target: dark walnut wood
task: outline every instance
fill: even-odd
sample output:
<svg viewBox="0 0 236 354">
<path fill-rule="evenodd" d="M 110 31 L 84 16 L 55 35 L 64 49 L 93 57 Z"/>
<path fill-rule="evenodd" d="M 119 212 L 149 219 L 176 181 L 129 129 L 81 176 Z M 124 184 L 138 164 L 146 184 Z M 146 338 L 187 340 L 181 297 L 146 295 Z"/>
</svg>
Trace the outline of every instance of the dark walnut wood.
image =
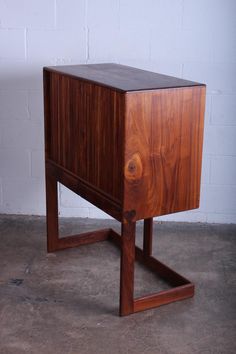
<svg viewBox="0 0 236 354">
<path fill-rule="evenodd" d="M 199 207 L 203 130 L 203 120 L 205 96 L 205 88 L 201 86 L 171 89 L 140 92 L 126 95 L 125 135 L 126 139 L 125 149 L 124 186 L 124 203 L 123 207 L 124 215 L 130 213 L 131 220 L 137 220 L 192 209 Z"/>
<path fill-rule="evenodd" d="M 153 80 L 158 88 L 154 90 L 121 92 L 90 81 L 66 75 L 66 70 L 86 74 L 91 69 L 89 79 L 94 75 L 94 80 L 99 81 L 99 65 L 88 65 L 65 68 L 60 74 L 59 69 L 45 69 L 45 116 L 47 161 L 51 162 L 68 176 L 75 180 L 73 184 L 82 185 L 86 192 L 84 197 L 120 221 L 142 219 L 197 208 L 199 204 L 204 107 L 205 97 L 205 87 L 200 84 L 193 86 L 159 89 L 163 82 L 158 86 L 158 74 Z M 109 64 L 106 75 L 106 65 L 102 63 L 100 77 L 102 83 L 109 80 L 112 67 L 117 76 L 120 69 L 120 78 L 117 79 L 119 88 L 122 80 L 131 87 L 136 77 L 129 79 L 138 69 Z M 150 73 L 141 70 L 137 81 L 142 87 L 146 87 Z M 165 84 L 169 87 L 179 82 L 183 85 L 187 81 L 168 77 Z M 114 87 L 116 75 L 111 80 Z M 109 207 L 112 202 L 114 208 Z M 126 72 L 128 77 L 123 77 Z"/>
<path fill-rule="evenodd" d="M 49 67 L 48 70 L 62 74 L 72 78 L 78 79 L 81 81 L 90 82 L 122 92 L 137 91 L 152 90 L 170 88 L 198 86 L 202 84 L 194 82 L 156 73 L 122 65 L 109 63 L 107 64 L 77 65 Z"/>
<path fill-rule="evenodd" d="M 190 282 L 152 257 L 152 239 L 153 217 L 196 208 L 199 206 L 205 95 L 205 85 L 116 64 L 93 64 L 44 68 L 45 143 L 48 252 L 110 239 L 121 247 L 120 315 L 125 315 L 138 311 L 192 296 L 195 287 Z M 122 241 L 114 231 L 108 229 L 69 237 L 59 238 L 58 225 L 57 186 L 58 181 L 122 223 Z M 138 299 L 133 299 L 134 277 L 134 262 L 135 258 L 150 268 L 171 283 L 176 288 Z M 144 232 L 143 251 L 135 247 L 135 222 L 144 218 Z"/>
</svg>

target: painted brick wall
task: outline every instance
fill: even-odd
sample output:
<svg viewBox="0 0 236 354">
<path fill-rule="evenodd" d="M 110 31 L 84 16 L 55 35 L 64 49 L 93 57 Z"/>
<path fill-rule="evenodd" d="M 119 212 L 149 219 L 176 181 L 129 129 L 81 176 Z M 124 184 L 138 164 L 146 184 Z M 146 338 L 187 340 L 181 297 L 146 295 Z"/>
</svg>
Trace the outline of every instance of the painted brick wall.
<svg viewBox="0 0 236 354">
<path fill-rule="evenodd" d="M 160 218 L 166 220 L 216 222 L 236 222 L 236 23 L 235 19 L 236 7 L 236 0 L 39 0 L 0 0 L 0 213 L 45 214 L 43 146 L 42 66 L 47 65 L 77 63 L 116 62 L 207 83 L 207 99 L 201 201 L 201 208 L 197 211 L 178 214 Z M 60 210 L 61 215 L 87 217 L 107 217 L 106 215 L 82 199 L 60 186 L 59 192 Z"/>
</svg>

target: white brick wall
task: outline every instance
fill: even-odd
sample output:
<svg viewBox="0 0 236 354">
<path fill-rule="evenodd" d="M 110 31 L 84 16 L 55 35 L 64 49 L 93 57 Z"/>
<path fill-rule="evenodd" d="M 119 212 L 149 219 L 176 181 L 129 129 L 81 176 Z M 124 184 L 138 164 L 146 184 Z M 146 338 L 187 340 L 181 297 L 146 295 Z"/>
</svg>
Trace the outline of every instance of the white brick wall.
<svg viewBox="0 0 236 354">
<path fill-rule="evenodd" d="M 159 218 L 163 220 L 217 222 L 236 222 L 236 41 L 236 0 L 61 0 L 0 0 L 0 213 L 45 214 L 43 131 L 42 66 L 47 65 L 77 63 L 116 62 L 207 83 L 207 101 L 205 123 L 203 166 L 200 210 L 180 213 Z M 61 185 L 59 192 L 60 213 L 65 216 L 96 217 L 109 217 Z"/>
<path fill-rule="evenodd" d="M 19 60 L 24 60 L 25 58 L 25 30 L 23 29 L 1 29 L 0 36 L 0 49 L 1 57 L 2 59 L 6 58 L 8 60 L 18 59 Z"/>
<path fill-rule="evenodd" d="M 29 29 L 40 28 L 42 29 L 54 27 L 55 21 L 55 13 L 54 0 L 41 1 L 35 0 L 1 0 L 0 5 L 1 27 L 6 28 L 25 28 Z"/>
</svg>

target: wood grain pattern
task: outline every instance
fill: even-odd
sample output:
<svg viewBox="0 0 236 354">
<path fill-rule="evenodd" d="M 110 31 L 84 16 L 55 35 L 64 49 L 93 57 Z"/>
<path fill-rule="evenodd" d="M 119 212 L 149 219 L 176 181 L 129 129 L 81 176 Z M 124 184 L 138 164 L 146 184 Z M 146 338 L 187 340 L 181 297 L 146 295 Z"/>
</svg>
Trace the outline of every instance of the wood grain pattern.
<svg viewBox="0 0 236 354">
<path fill-rule="evenodd" d="M 205 87 L 195 87 L 132 93 L 126 94 L 125 161 L 124 211 L 133 211 L 132 221 L 192 209 L 199 207 L 202 150 L 203 134 L 203 124 L 205 97 Z"/>
<path fill-rule="evenodd" d="M 49 81 L 50 90 L 49 94 L 50 120 L 46 121 L 47 129 L 48 148 L 48 158 L 85 181 L 96 187 L 102 191 L 109 194 L 112 199 L 121 202 L 122 198 L 122 174 L 123 150 L 123 141 L 122 136 L 123 132 L 124 116 L 123 110 L 124 106 L 123 102 L 124 98 L 121 94 L 103 87 L 89 83 L 82 82 L 56 73 L 51 73 Z"/>
<path fill-rule="evenodd" d="M 184 87 L 198 86 L 203 84 L 195 82 L 148 71 L 135 68 L 128 66 L 110 63 L 101 63 L 99 64 L 77 65 L 57 66 L 47 68 L 53 72 L 63 74 L 81 81 L 88 82 L 92 82 L 104 87 L 107 87 L 123 93 L 127 92 L 136 91 L 163 89 L 167 88 Z"/>
<path fill-rule="evenodd" d="M 151 256 L 152 248 L 153 217 L 166 214 L 197 208 L 199 204 L 205 96 L 205 86 L 200 84 L 115 64 L 101 64 L 50 68 L 44 68 L 45 153 L 46 174 L 47 228 L 48 252 L 54 251 L 110 239 L 116 243 L 121 249 L 120 290 L 120 315 L 125 315 L 189 297 L 194 295 L 194 285 L 185 278 Z M 57 187 L 58 181 L 76 193 L 118 220 L 122 223 L 122 236 L 108 229 L 63 238 L 59 238 Z M 152 270 L 176 288 L 134 299 L 134 263 L 135 259 Z M 144 231 L 143 250 L 135 246 L 135 222 L 144 218 Z"/>
<path fill-rule="evenodd" d="M 120 221 L 134 221 L 196 208 L 199 206 L 202 151 L 204 107 L 205 101 L 205 87 L 201 85 L 197 86 L 129 92 L 121 93 L 115 90 L 57 72 L 46 69 L 44 73 L 45 89 L 45 133 L 47 162 L 63 170 L 64 179 L 71 180 L 71 175 L 78 179 L 78 186 L 83 185 L 84 195 L 79 194 Z M 109 211 L 111 204 L 117 206 Z M 80 191 L 73 185 L 71 189 Z M 105 196 L 102 201 L 98 196 Z"/>
<path fill-rule="evenodd" d="M 121 245 L 121 252 L 120 275 L 120 315 L 122 316 L 127 315 L 133 313 L 134 309 L 133 307 L 134 303 L 133 301 L 134 295 L 134 272 L 135 250 L 135 229 L 136 223 L 134 222 L 122 224 Z"/>
<path fill-rule="evenodd" d="M 50 252 L 57 250 L 58 238 L 59 233 L 58 214 L 58 198 L 57 183 L 57 179 L 51 174 L 46 172 L 46 208 L 47 230 L 47 251 Z"/>
<path fill-rule="evenodd" d="M 192 297 L 194 294 L 194 285 L 192 284 L 186 284 L 188 285 L 179 286 L 179 287 L 164 291 L 162 291 L 156 294 L 153 294 L 138 298 L 134 300 L 134 312 L 138 312 L 154 308 L 174 302 L 186 299 Z"/>
<path fill-rule="evenodd" d="M 94 243 L 104 241 L 108 239 L 110 233 L 110 229 L 101 229 L 103 230 L 98 230 L 70 236 L 62 237 L 58 239 L 57 248 L 57 250 L 62 250 L 70 248 L 79 247 L 85 245 Z"/>
<path fill-rule="evenodd" d="M 71 172 L 58 165 L 50 160 L 46 160 L 46 174 L 51 175 L 55 178 L 55 180 L 68 187 L 72 191 L 92 203 L 96 206 L 109 214 L 113 217 L 120 221 L 122 220 L 122 213 L 121 204 L 115 201 L 108 195 L 102 191 L 90 184 L 80 178 Z"/>
</svg>

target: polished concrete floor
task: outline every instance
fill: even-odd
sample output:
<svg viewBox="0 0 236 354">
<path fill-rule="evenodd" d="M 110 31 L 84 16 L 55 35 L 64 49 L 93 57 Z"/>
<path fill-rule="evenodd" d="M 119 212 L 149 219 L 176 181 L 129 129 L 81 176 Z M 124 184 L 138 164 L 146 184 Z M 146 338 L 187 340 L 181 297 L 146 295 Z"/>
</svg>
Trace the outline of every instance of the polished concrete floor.
<svg viewBox="0 0 236 354">
<path fill-rule="evenodd" d="M 44 217 L 18 216 L 0 216 L 0 354 L 16 353 L 43 354 L 132 354 L 163 354 L 189 354 L 193 353 L 206 354 L 236 354 L 236 225 L 226 225 L 171 223 L 155 223 L 154 255 L 194 282 L 196 286 L 196 294 L 194 298 L 178 302 L 122 318 L 118 317 L 119 285 L 119 251 L 110 242 L 103 242 L 75 249 L 66 250 L 51 254 L 46 253 L 46 230 Z M 74 219 L 61 219 L 61 235 L 71 234 L 112 225 L 119 230 L 119 224 L 114 221 Z M 135 276 L 135 291 L 138 295 L 166 288 L 164 284 L 151 273 L 137 265 Z M 137 224 L 137 243 L 141 243 L 142 224 Z"/>
</svg>

